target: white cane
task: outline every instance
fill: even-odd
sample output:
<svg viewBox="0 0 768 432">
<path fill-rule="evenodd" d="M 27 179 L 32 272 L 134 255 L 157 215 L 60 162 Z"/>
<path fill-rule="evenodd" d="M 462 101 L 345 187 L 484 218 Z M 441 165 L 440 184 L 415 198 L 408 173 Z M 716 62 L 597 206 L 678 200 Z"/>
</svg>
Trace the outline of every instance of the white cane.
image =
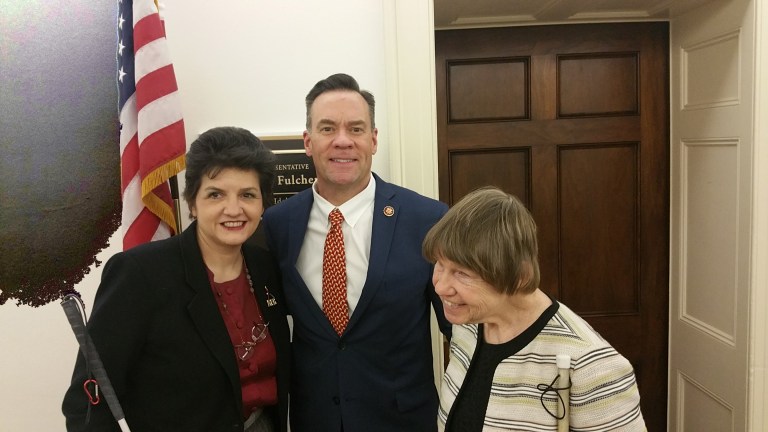
<svg viewBox="0 0 768 432">
<path fill-rule="evenodd" d="M 65 295 L 61 302 L 63 308 L 68 320 L 77 339 L 82 353 L 86 361 L 86 365 L 90 365 L 94 378 L 99 385 L 95 388 L 97 396 L 100 388 L 109 408 L 118 424 L 122 432 L 130 432 L 124 413 L 107 374 L 96 348 L 87 332 L 86 323 L 85 307 L 83 301 L 78 293 L 70 293 Z"/>
<path fill-rule="evenodd" d="M 569 355 L 561 354 L 556 356 L 556 362 L 558 369 L 557 391 L 563 404 L 558 403 L 558 423 L 557 432 L 569 432 L 570 401 L 570 373 L 571 359 Z"/>
</svg>

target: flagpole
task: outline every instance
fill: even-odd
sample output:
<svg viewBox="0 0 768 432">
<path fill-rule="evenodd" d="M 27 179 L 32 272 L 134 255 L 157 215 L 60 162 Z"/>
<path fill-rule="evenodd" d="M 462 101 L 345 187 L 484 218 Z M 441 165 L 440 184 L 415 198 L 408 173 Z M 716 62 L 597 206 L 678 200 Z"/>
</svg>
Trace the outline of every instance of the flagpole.
<svg viewBox="0 0 768 432">
<path fill-rule="evenodd" d="M 180 203 L 179 190 L 177 177 L 178 176 L 174 175 L 169 178 L 170 189 L 175 211 L 175 230 L 176 235 L 180 234 L 182 230 L 181 223 L 181 210 Z"/>
</svg>

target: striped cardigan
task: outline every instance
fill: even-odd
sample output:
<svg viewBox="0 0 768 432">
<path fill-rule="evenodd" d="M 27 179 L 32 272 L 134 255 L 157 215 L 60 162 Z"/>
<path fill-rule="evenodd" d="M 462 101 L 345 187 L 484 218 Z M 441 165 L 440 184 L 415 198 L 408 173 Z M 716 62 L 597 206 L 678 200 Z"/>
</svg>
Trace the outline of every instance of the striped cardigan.
<svg viewBox="0 0 768 432">
<path fill-rule="evenodd" d="M 549 385 L 557 374 L 556 354 L 567 354 L 571 356 L 571 366 L 570 431 L 646 431 L 639 404 L 640 400 L 632 365 L 605 341 L 589 324 L 561 303 L 558 309 L 540 333 L 515 354 L 502 361 L 495 371 L 484 423 L 483 431 L 523 431 L 540 432 L 557 430 L 557 420 L 544 409 L 541 400 L 542 391 L 536 388 L 540 384 Z M 478 339 L 478 324 L 454 326 L 450 349 L 450 359 L 441 388 L 438 417 L 439 431 L 444 431 L 447 418 L 472 361 Z M 551 413 L 557 413 L 557 395 L 550 390 L 542 400 Z"/>
</svg>

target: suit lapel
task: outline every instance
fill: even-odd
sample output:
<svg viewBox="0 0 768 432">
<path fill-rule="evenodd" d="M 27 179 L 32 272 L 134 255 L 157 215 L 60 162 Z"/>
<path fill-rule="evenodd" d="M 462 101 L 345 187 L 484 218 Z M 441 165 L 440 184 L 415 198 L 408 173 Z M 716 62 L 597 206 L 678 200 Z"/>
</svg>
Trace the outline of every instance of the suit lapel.
<svg viewBox="0 0 768 432">
<path fill-rule="evenodd" d="M 239 404 L 239 409 L 242 410 L 242 399 L 239 373 L 226 327 L 217 307 L 211 288 L 197 241 L 196 222 L 193 222 L 181 235 L 180 239 L 187 283 L 194 293 L 192 298 L 188 305 L 190 316 L 201 338 L 221 365 L 229 379 L 235 399 Z"/>
<path fill-rule="evenodd" d="M 267 270 L 263 267 L 265 263 L 250 255 L 246 251 L 245 256 L 248 270 L 254 290 L 254 294 L 263 318 L 267 322 L 271 322 L 280 319 L 279 314 L 279 308 L 273 306 L 277 306 L 277 300 L 271 292 L 266 276 Z M 268 304 L 267 293 L 269 290 L 273 303 Z"/>
<path fill-rule="evenodd" d="M 400 208 L 395 198 L 395 193 L 392 187 L 374 174 L 376 184 L 376 189 L 372 227 L 372 234 L 368 270 L 365 283 L 360 298 L 353 314 L 350 318 L 347 329 L 353 327 L 360 318 L 382 284 L 388 258 L 391 248 Z"/>
<path fill-rule="evenodd" d="M 296 207 L 289 217 L 290 221 L 288 225 L 289 233 L 289 248 L 288 252 L 290 260 L 290 265 L 289 276 L 292 280 L 289 286 L 297 287 L 295 294 L 297 295 L 304 306 L 317 321 L 319 326 L 331 334 L 337 336 L 332 326 L 322 310 L 321 306 L 314 299 L 299 272 L 296 266 L 302 247 L 308 224 L 314 200 L 311 187 L 297 196 L 299 200 Z M 321 257 L 323 252 L 319 251 Z"/>
<path fill-rule="evenodd" d="M 298 201 L 296 205 L 295 211 L 291 211 L 289 215 L 288 232 L 288 255 L 294 271 L 298 275 L 298 271 L 295 271 L 295 266 L 298 259 L 306 232 L 313 202 L 313 196 L 310 189 L 307 193 L 303 193 L 297 196 Z"/>
</svg>

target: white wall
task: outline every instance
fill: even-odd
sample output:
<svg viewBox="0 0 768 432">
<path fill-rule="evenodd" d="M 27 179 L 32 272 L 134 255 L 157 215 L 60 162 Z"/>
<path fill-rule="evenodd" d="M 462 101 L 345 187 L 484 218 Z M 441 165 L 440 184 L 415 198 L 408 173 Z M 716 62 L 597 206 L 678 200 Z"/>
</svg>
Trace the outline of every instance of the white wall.
<svg viewBox="0 0 768 432">
<path fill-rule="evenodd" d="M 304 129 L 304 95 L 318 80 L 337 72 L 346 72 L 357 78 L 363 88 L 373 92 L 377 99 L 377 122 L 384 145 L 380 149 L 383 153 L 374 158 L 374 170 L 387 174 L 388 168 L 386 144 L 386 106 L 383 17 L 381 0 L 356 1 L 352 0 L 239 0 L 217 4 L 201 0 L 164 0 L 164 10 L 168 39 L 183 102 L 188 141 L 212 126 L 231 125 L 245 127 L 260 135 L 300 134 Z"/>
<path fill-rule="evenodd" d="M 315 82 L 333 73 L 344 72 L 352 75 L 377 97 L 377 123 L 381 145 L 373 163 L 374 171 L 389 179 L 389 152 L 387 142 L 387 82 L 385 63 L 385 6 L 389 0 L 237 0 L 222 2 L 195 0 L 164 0 L 167 33 L 183 104 L 188 141 L 210 127 L 228 125 L 245 127 L 261 135 L 299 134 L 304 130 L 304 96 Z M 68 385 L 77 349 L 76 341 L 58 301 L 39 308 L 19 307 L 10 302 L 0 307 L 0 432 L 31 431 L 64 431 L 60 406 L 63 395 Z M 82 294 L 89 313 L 102 268 L 96 268 L 75 288 Z M 114 235 L 110 246 L 97 257 L 103 262 L 119 250 L 121 241 Z"/>
</svg>

